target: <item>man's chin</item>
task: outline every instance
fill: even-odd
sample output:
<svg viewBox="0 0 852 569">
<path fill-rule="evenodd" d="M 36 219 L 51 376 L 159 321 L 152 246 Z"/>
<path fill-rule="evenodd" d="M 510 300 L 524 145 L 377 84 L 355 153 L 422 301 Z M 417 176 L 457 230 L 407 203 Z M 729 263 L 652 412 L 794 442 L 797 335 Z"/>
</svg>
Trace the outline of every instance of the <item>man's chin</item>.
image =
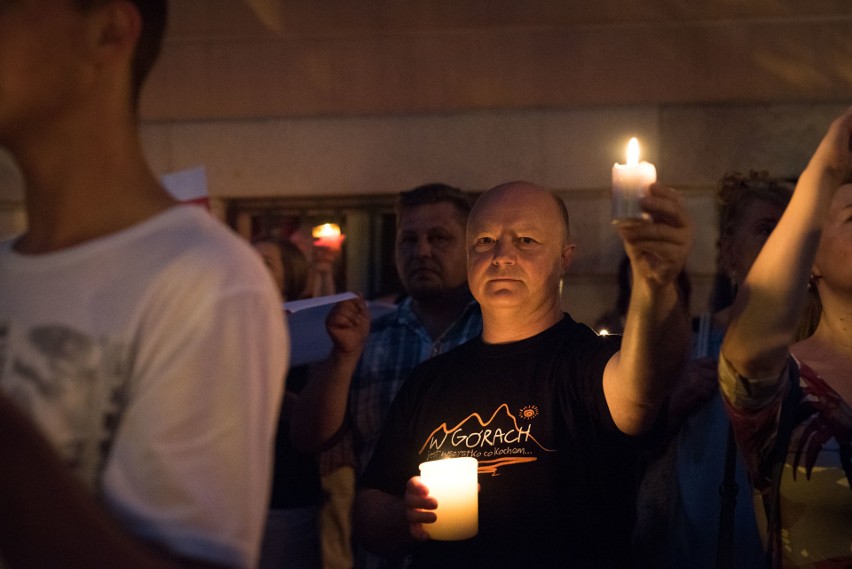
<svg viewBox="0 0 852 569">
<path fill-rule="evenodd" d="M 495 289 L 483 291 L 477 300 L 484 305 L 489 305 L 495 307 L 511 307 L 519 305 L 522 301 L 522 297 L 516 293 L 518 292 L 504 287 L 499 289 Z"/>
</svg>

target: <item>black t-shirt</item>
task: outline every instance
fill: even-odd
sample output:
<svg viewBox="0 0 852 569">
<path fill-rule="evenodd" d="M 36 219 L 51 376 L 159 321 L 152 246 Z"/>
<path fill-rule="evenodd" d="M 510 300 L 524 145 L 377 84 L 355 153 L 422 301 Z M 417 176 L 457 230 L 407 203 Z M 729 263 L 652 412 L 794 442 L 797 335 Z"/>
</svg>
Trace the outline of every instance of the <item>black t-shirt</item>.
<svg viewBox="0 0 852 569">
<path fill-rule="evenodd" d="M 487 345 L 479 337 L 416 367 L 393 403 L 373 458 L 360 483 L 400 497 L 410 476 L 419 475 L 418 464 L 426 460 L 471 455 L 479 460 L 479 535 L 469 540 L 454 542 L 430 541 L 416 548 L 414 567 L 617 567 L 625 564 L 635 507 L 637 441 L 621 433 L 614 424 L 602 391 L 603 368 L 621 344 L 618 336 L 600 336 L 566 316 L 560 323 L 531 338 L 509 344 Z"/>
</svg>

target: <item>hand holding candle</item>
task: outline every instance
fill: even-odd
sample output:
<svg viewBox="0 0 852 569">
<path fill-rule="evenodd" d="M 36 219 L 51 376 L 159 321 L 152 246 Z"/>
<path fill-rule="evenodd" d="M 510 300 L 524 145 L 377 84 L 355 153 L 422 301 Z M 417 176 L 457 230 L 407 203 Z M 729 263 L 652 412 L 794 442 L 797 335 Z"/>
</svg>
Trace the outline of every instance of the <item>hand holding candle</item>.
<svg viewBox="0 0 852 569">
<path fill-rule="evenodd" d="M 656 181 L 656 170 L 654 165 L 645 161 L 639 162 L 639 146 L 638 141 L 635 137 L 630 139 L 627 149 L 627 163 L 623 165 L 617 163 L 612 166 L 612 219 L 614 223 L 632 220 L 637 221 L 650 220 L 650 216 L 641 209 L 639 202 L 648 192 L 648 187 Z"/>
<path fill-rule="evenodd" d="M 311 234 L 314 238 L 314 245 L 318 247 L 324 247 L 336 252 L 340 251 L 342 243 L 346 237 L 341 232 L 339 225 L 330 223 L 327 223 L 314 227 Z"/>
<path fill-rule="evenodd" d="M 448 541 L 463 540 L 475 536 L 478 532 L 478 490 L 477 473 L 478 463 L 476 459 L 471 457 L 464 457 L 438 460 L 420 463 L 421 480 L 427 486 L 429 493 L 437 502 L 438 506 L 435 512 L 437 520 L 425 528 L 431 539 Z"/>
</svg>

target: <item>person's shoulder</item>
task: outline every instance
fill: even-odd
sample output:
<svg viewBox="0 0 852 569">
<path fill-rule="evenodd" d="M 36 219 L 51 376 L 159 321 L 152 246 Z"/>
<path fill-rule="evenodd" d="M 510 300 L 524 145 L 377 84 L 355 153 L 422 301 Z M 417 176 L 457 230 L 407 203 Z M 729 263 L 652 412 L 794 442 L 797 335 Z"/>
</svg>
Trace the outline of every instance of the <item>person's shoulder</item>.
<svg viewBox="0 0 852 569">
<path fill-rule="evenodd" d="M 599 342 L 605 342 L 620 338 L 619 334 L 599 334 L 588 325 L 581 322 L 577 322 L 570 314 L 565 313 L 563 319 L 555 325 L 558 330 L 561 337 L 566 340 L 576 341 Z"/>
<path fill-rule="evenodd" d="M 214 255 L 216 259 L 223 260 L 225 255 L 229 259 L 244 263 L 247 258 L 252 266 L 259 267 L 263 266 L 259 256 L 253 249 L 247 240 L 239 235 L 233 230 L 208 212 L 196 205 L 180 205 L 170 210 L 162 236 L 166 238 L 170 237 L 184 243 L 187 249 L 194 255 Z"/>
<path fill-rule="evenodd" d="M 241 257 L 249 253 L 253 253 L 249 257 L 253 259 L 258 256 L 252 250 L 247 240 L 236 234 L 233 230 L 200 207 L 195 205 L 180 205 L 172 208 L 162 214 L 162 225 L 159 230 L 157 236 L 162 239 L 172 239 L 184 244 L 186 248 L 195 254 L 208 252 L 218 255 L 226 254 Z"/>
<path fill-rule="evenodd" d="M 613 354 L 620 349 L 622 336 L 615 334 L 604 334 L 600 335 L 586 324 L 575 321 L 567 312 L 564 319 L 557 324 L 559 341 L 564 348 L 562 352 L 567 355 L 572 354 L 584 357 L 588 357 L 602 353 L 609 355 Z"/>
<path fill-rule="evenodd" d="M 196 205 L 178 205 L 149 220 L 140 230 L 135 246 L 141 255 L 152 255 L 151 263 L 161 267 L 163 276 L 169 280 L 189 282 L 200 290 L 206 287 L 224 290 L 275 290 L 260 257 L 252 248 L 248 242 L 204 209 Z M 176 275 L 182 279 L 173 279 Z"/>
</svg>

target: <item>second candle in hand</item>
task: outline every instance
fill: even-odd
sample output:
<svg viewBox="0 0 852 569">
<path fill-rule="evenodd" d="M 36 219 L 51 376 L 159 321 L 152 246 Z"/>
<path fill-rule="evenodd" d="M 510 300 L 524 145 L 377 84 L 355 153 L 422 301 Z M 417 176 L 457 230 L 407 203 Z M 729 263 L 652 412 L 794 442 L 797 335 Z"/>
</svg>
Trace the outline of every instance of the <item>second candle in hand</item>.
<svg viewBox="0 0 852 569">
<path fill-rule="evenodd" d="M 424 524 L 424 528 L 429 534 L 431 539 L 449 541 L 462 540 L 475 536 L 478 532 L 478 486 L 477 475 L 478 463 L 476 459 L 471 457 L 463 457 L 435 460 L 419 464 L 422 480 L 429 490 L 429 495 L 436 499 L 438 506 L 436 511 L 437 521 L 431 524 Z"/>
</svg>

